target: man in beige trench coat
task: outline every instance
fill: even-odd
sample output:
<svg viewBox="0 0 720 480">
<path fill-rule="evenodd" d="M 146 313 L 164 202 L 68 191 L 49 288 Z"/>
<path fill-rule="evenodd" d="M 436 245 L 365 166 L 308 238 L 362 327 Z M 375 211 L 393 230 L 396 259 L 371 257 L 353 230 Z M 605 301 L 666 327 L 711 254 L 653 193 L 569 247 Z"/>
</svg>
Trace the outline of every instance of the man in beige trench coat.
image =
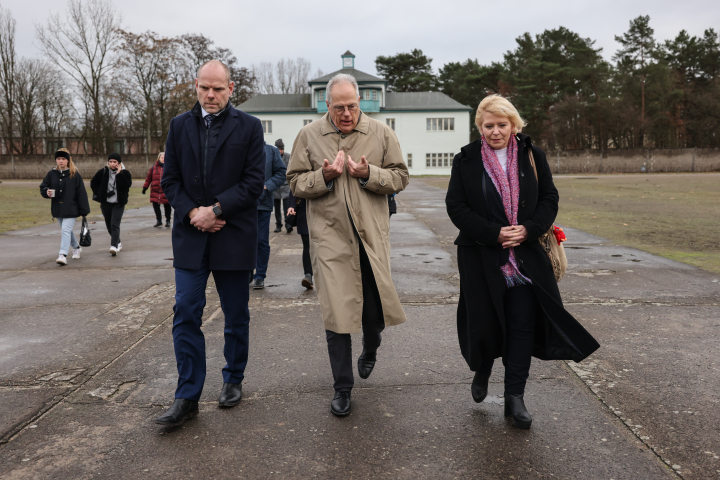
<svg viewBox="0 0 720 480">
<path fill-rule="evenodd" d="M 310 239 L 310 252 L 318 297 L 323 314 L 335 392 L 331 405 L 332 414 L 343 416 L 350 413 L 350 395 L 354 383 L 350 334 L 363 332 L 363 351 L 358 360 L 358 374 L 366 379 L 374 367 L 383 327 L 401 324 L 406 318 L 392 280 L 390 270 L 389 221 L 387 195 L 402 191 L 410 181 L 396 135 L 390 127 L 360 112 L 359 88 L 353 76 L 339 73 L 329 81 L 326 92 L 328 113 L 322 118 L 305 126 L 296 138 L 287 172 L 290 188 L 294 196 L 307 199 L 307 216 Z"/>
</svg>

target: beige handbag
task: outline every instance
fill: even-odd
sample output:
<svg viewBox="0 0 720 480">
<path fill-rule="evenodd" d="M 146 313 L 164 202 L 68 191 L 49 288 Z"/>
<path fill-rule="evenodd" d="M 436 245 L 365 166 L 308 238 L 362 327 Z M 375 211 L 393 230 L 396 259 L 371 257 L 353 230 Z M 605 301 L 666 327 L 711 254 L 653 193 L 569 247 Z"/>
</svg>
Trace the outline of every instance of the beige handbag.
<svg viewBox="0 0 720 480">
<path fill-rule="evenodd" d="M 546 233 L 539 237 L 538 241 L 550 259 L 557 283 L 561 280 L 566 272 L 568 264 L 567 259 L 562 241 L 566 238 L 561 228 L 557 227 L 553 224 Z M 531 147 L 529 153 L 529 158 L 535 174 L 536 180 L 538 182 L 538 175 Z"/>
</svg>

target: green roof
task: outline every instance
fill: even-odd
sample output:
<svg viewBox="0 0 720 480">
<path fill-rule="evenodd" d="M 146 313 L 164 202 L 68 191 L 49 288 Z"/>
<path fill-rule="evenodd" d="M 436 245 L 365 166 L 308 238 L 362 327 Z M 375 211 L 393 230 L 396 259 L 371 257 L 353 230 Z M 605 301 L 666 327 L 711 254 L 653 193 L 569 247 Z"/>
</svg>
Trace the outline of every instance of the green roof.
<svg viewBox="0 0 720 480">
<path fill-rule="evenodd" d="M 383 79 L 366 73 L 353 68 L 344 68 L 323 76 L 309 81 L 309 84 L 326 84 L 336 75 L 342 73 L 352 75 L 358 83 L 387 83 L 387 81 Z"/>
<path fill-rule="evenodd" d="M 427 110 L 472 110 L 471 108 L 456 101 L 447 95 L 441 92 L 386 92 L 385 107 L 380 111 L 387 110 L 404 110 L 408 111 Z"/>
<path fill-rule="evenodd" d="M 311 108 L 311 94 L 261 94 L 253 97 L 235 108 L 248 113 L 259 112 L 310 112 L 317 113 L 317 110 Z"/>
</svg>

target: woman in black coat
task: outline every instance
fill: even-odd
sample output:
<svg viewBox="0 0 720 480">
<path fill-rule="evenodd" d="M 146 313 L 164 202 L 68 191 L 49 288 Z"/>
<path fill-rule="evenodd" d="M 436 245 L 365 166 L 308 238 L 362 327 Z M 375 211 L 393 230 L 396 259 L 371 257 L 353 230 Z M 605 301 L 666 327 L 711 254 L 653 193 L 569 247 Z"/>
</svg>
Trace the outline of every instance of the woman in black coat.
<svg viewBox="0 0 720 480">
<path fill-rule="evenodd" d="M 79 259 L 82 251 L 73 232 L 73 228 L 78 216 L 87 216 L 90 212 L 88 199 L 83 180 L 80 174 L 72 161 L 70 153 L 67 149 L 61 148 L 55 153 L 55 157 L 57 166 L 48 173 L 40 186 L 40 192 L 43 197 L 51 199 L 51 215 L 58 220 L 61 228 L 61 245 L 59 255 L 56 261 L 59 265 L 67 265 L 67 256 L 72 246 L 73 252 L 72 259 Z"/>
<path fill-rule="evenodd" d="M 313 273 L 309 250 L 310 244 L 306 210 L 306 200 L 295 197 L 290 192 L 288 200 L 289 207 L 287 212 L 287 216 L 297 215 L 296 228 L 297 226 L 297 233 L 301 235 L 303 246 L 303 252 L 302 256 L 304 272 L 304 277 L 301 283 L 306 289 L 313 289 Z"/>
<path fill-rule="evenodd" d="M 93 192 L 93 199 L 101 204 L 101 209 L 106 225 L 107 230 L 111 237 L 111 246 L 109 251 L 112 256 L 116 256 L 122 249 L 120 237 L 120 224 L 129 195 L 129 190 L 132 184 L 132 178 L 130 172 L 124 168 L 119 154 L 111 153 L 108 158 L 108 165 L 97 172 L 91 181 L 91 188 Z"/>
<path fill-rule="evenodd" d="M 532 145 L 530 137 L 519 133 L 525 124 L 512 104 L 498 95 L 491 95 L 480 102 L 475 121 L 483 137 L 466 146 L 455 156 L 446 201 L 448 215 L 461 232 L 456 240 L 460 278 L 460 296 L 457 315 L 458 335 L 462 354 L 475 375 L 471 387 L 473 399 L 479 403 L 485 398 L 494 358 L 502 357 L 505 368 L 505 416 L 513 416 L 513 423 L 519 428 L 530 428 L 532 419 L 524 404 L 524 393 L 532 356 L 544 360 L 572 360 L 578 363 L 599 348 L 599 343 L 564 309 L 550 261 L 537 239 L 552 226 L 557 214 L 559 197 L 544 152 Z M 530 160 L 532 151 L 537 170 L 537 181 Z"/>
</svg>

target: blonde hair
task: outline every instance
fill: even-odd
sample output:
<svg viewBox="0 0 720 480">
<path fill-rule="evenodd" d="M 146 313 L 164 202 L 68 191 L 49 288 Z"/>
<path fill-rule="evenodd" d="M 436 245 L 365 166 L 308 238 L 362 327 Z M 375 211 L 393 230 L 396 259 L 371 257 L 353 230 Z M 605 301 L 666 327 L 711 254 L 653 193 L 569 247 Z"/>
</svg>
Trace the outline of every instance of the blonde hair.
<svg viewBox="0 0 720 480">
<path fill-rule="evenodd" d="M 476 115 L 475 122 L 479 131 L 482 132 L 482 127 L 483 117 L 485 113 L 490 113 L 497 116 L 503 117 L 507 117 L 513 125 L 514 129 L 513 133 L 517 133 L 521 132 L 526 123 L 521 117 L 517 110 L 510 101 L 498 94 L 491 94 L 484 98 L 479 104 Z"/>
<path fill-rule="evenodd" d="M 67 153 L 70 158 L 68 160 L 68 168 L 70 173 L 70 177 L 73 178 L 78 171 L 72 160 L 72 157 L 70 151 L 66 148 L 62 147 L 64 148 L 60 148 L 56 151 L 61 151 Z"/>
<path fill-rule="evenodd" d="M 159 161 L 161 156 L 165 154 L 164 150 L 163 152 L 162 150 L 160 153 L 159 151 L 156 161 Z"/>
</svg>

